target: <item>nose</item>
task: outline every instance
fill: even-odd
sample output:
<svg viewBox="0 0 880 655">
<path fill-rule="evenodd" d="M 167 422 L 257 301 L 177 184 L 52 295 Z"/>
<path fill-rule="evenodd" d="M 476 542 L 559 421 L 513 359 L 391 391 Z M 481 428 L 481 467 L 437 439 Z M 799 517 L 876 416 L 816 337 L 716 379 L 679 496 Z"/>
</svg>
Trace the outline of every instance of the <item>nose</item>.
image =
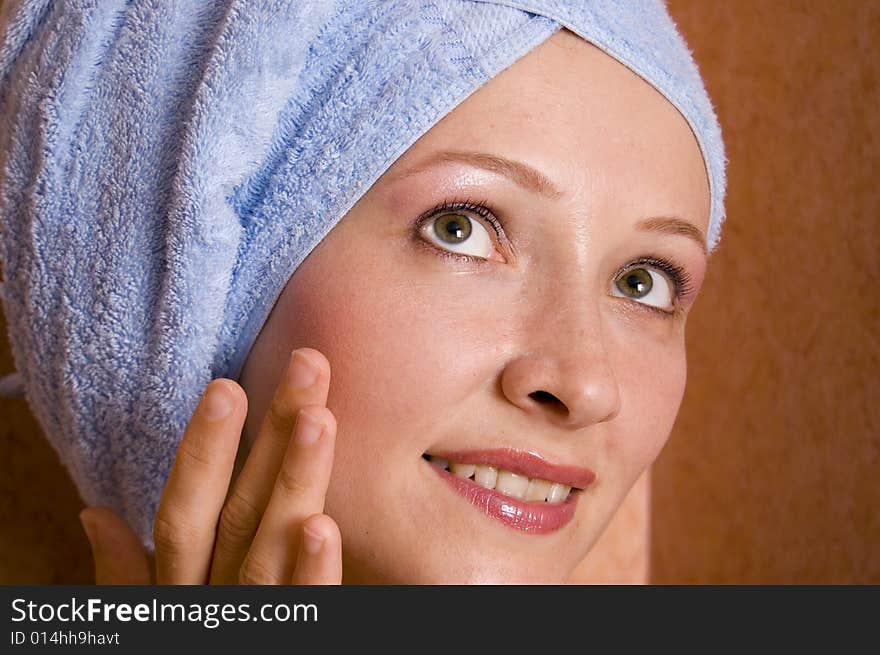
<svg viewBox="0 0 880 655">
<path fill-rule="evenodd" d="M 538 415 L 564 429 L 575 430 L 611 420 L 619 414 L 621 402 L 618 382 L 608 350 L 598 309 L 584 302 L 579 306 L 564 310 L 548 308 L 550 312 L 541 312 L 533 330 L 529 332 L 532 348 L 509 362 L 504 368 L 501 379 L 502 390 L 509 401 L 531 414 Z"/>
</svg>

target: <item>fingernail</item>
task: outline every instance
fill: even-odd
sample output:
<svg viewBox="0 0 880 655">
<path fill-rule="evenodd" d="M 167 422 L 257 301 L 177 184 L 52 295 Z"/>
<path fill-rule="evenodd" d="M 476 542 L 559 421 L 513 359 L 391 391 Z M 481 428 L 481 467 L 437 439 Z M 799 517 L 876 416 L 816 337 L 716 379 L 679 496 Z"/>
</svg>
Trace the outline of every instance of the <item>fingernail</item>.
<svg viewBox="0 0 880 655">
<path fill-rule="evenodd" d="M 309 529 L 308 527 L 304 526 L 303 529 L 303 547 L 306 552 L 313 555 L 319 553 L 325 540 L 323 536 Z"/>
<path fill-rule="evenodd" d="M 211 420 L 220 420 L 229 415 L 232 409 L 232 401 L 227 390 L 223 388 L 224 384 L 218 383 L 209 385 L 204 401 L 204 415 Z"/>
<path fill-rule="evenodd" d="M 322 426 L 320 422 L 304 411 L 300 411 L 297 416 L 295 431 L 295 440 L 302 445 L 310 445 L 317 441 L 321 434 L 322 430 Z"/>
<path fill-rule="evenodd" d="M 289 372 L 289 378 L 291 386 L 298 389 L 302 389 L 307 388 L 315 382 L 318 376 L 318 371 L 311 364 L 306 356 L 298 350 L 295 350 L 291 357 Z"/>
</svg>

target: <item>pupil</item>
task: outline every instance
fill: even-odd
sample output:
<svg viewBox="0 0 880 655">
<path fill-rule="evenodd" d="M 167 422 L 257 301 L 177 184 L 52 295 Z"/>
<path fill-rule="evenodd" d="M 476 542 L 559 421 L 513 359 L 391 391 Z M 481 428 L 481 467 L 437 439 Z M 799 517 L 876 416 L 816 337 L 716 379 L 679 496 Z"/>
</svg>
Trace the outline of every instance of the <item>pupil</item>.
<svg viewBox="0 0 880 655">
<path fill-rule="evenodd" d="M 460 238 L 463 232 L 463 231 L 460 225 L 457 221 L 450 221 L 447 225 L 447 230 L 450 234 L 454 234 L 458 238 Z"/>
<path fill-rule="evenodd" d="M 630 291 L 630 295 L 639 296 L 647 294 L 652 289 L 652 281 L 649 274 L 643 269 L 638 269 L 626 276 L 626 285 Z"/>
<path fill-rule="evenodd" d="M 457 216 L 453 214 L 439 219 L 440 223 L 440 228 L 437 232 L 441 238 L 449 243 L 459 243 L 465 240 L 470 236 L 471 228 L 468 221 L 459 215 Z"/>
</svg>

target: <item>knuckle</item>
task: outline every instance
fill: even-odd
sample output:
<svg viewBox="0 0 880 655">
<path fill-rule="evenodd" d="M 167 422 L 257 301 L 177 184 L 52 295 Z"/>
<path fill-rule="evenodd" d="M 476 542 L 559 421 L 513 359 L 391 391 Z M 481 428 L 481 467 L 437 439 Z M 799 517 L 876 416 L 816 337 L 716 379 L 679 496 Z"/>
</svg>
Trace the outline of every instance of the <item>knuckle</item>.
<svg viewBox="0 0 880 655">
<path fill-rule="evenodd" d="M 239 493 L 234 492 L 221 511 L 219 526 L 219 534 L 221 541 L 226 540 L 237 542 L 252 538 L 256 531 L 260 513 L 254 505 Z"/>
<path fill-rule="evenodd" d="M 171 518 L 165 513 L 159 513 L 154 522 L 153 535 L 156 551 L 172 556 L 183 552 L 199 538 L 194 529 L 187 527 L 185 522 Z"/>
<path fill-rule="evenodd" d="M 267 585 L 276 584 L 278 580 L 276 574 L 270 568 L 253 556 L 247 555 L 239 570 L 239 583 L 245 585 Z"/>
<path fill-rule="evenodd" d="M 178 456 L 179 460 L 184 467 L 193 468 L 200 470 L 213 466 L 210 449 L 208 446 L 208 441 L 202 433 L 193 430 L 181 443 L 178 452 Z"/>
<path fill-rule="evenodd" d="M 288 468 L 282 467 L 277 478 L 277 483 L 284 495 L 289 497 L 300 498 L 308 495 L 311 487 L 308 481 L 304 480 L 302 476 L 289 470 Z"/>
</svg>

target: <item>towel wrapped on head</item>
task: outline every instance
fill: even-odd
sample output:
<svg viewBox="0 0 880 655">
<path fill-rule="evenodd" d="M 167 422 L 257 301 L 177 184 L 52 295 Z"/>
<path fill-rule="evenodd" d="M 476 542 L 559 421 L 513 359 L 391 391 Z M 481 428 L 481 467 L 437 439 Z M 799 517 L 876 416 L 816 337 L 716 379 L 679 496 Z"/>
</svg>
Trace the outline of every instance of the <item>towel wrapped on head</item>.
<svg viewBox="0 0 880 655">
<path fill-rule="evenodd" d="M 690 53 L 661 0 L 536 0 L 521 2 L 462 0 L 311 0 L 293 3 L 286 0 L 8 0 L 3 3 L 0 42 L 0 292 L 17 372 L 0 383 L 4 395 L 24 395 L 87 504 L 109 506 L 126 518 L 150 550 L 154 515 L 182 433 L 208 381 L 218 377 L 236 378 L 275 301 L 300 263 L 394 161 L 433 125 L 486 82 L 563 27 L 588 40 L 647 80 L 677 107 L 693 129 L 704 158 L 711 195 L 709 249 L 717 244 L 724 215 L 725 160 L 719 125 Z"/>
</svg>

